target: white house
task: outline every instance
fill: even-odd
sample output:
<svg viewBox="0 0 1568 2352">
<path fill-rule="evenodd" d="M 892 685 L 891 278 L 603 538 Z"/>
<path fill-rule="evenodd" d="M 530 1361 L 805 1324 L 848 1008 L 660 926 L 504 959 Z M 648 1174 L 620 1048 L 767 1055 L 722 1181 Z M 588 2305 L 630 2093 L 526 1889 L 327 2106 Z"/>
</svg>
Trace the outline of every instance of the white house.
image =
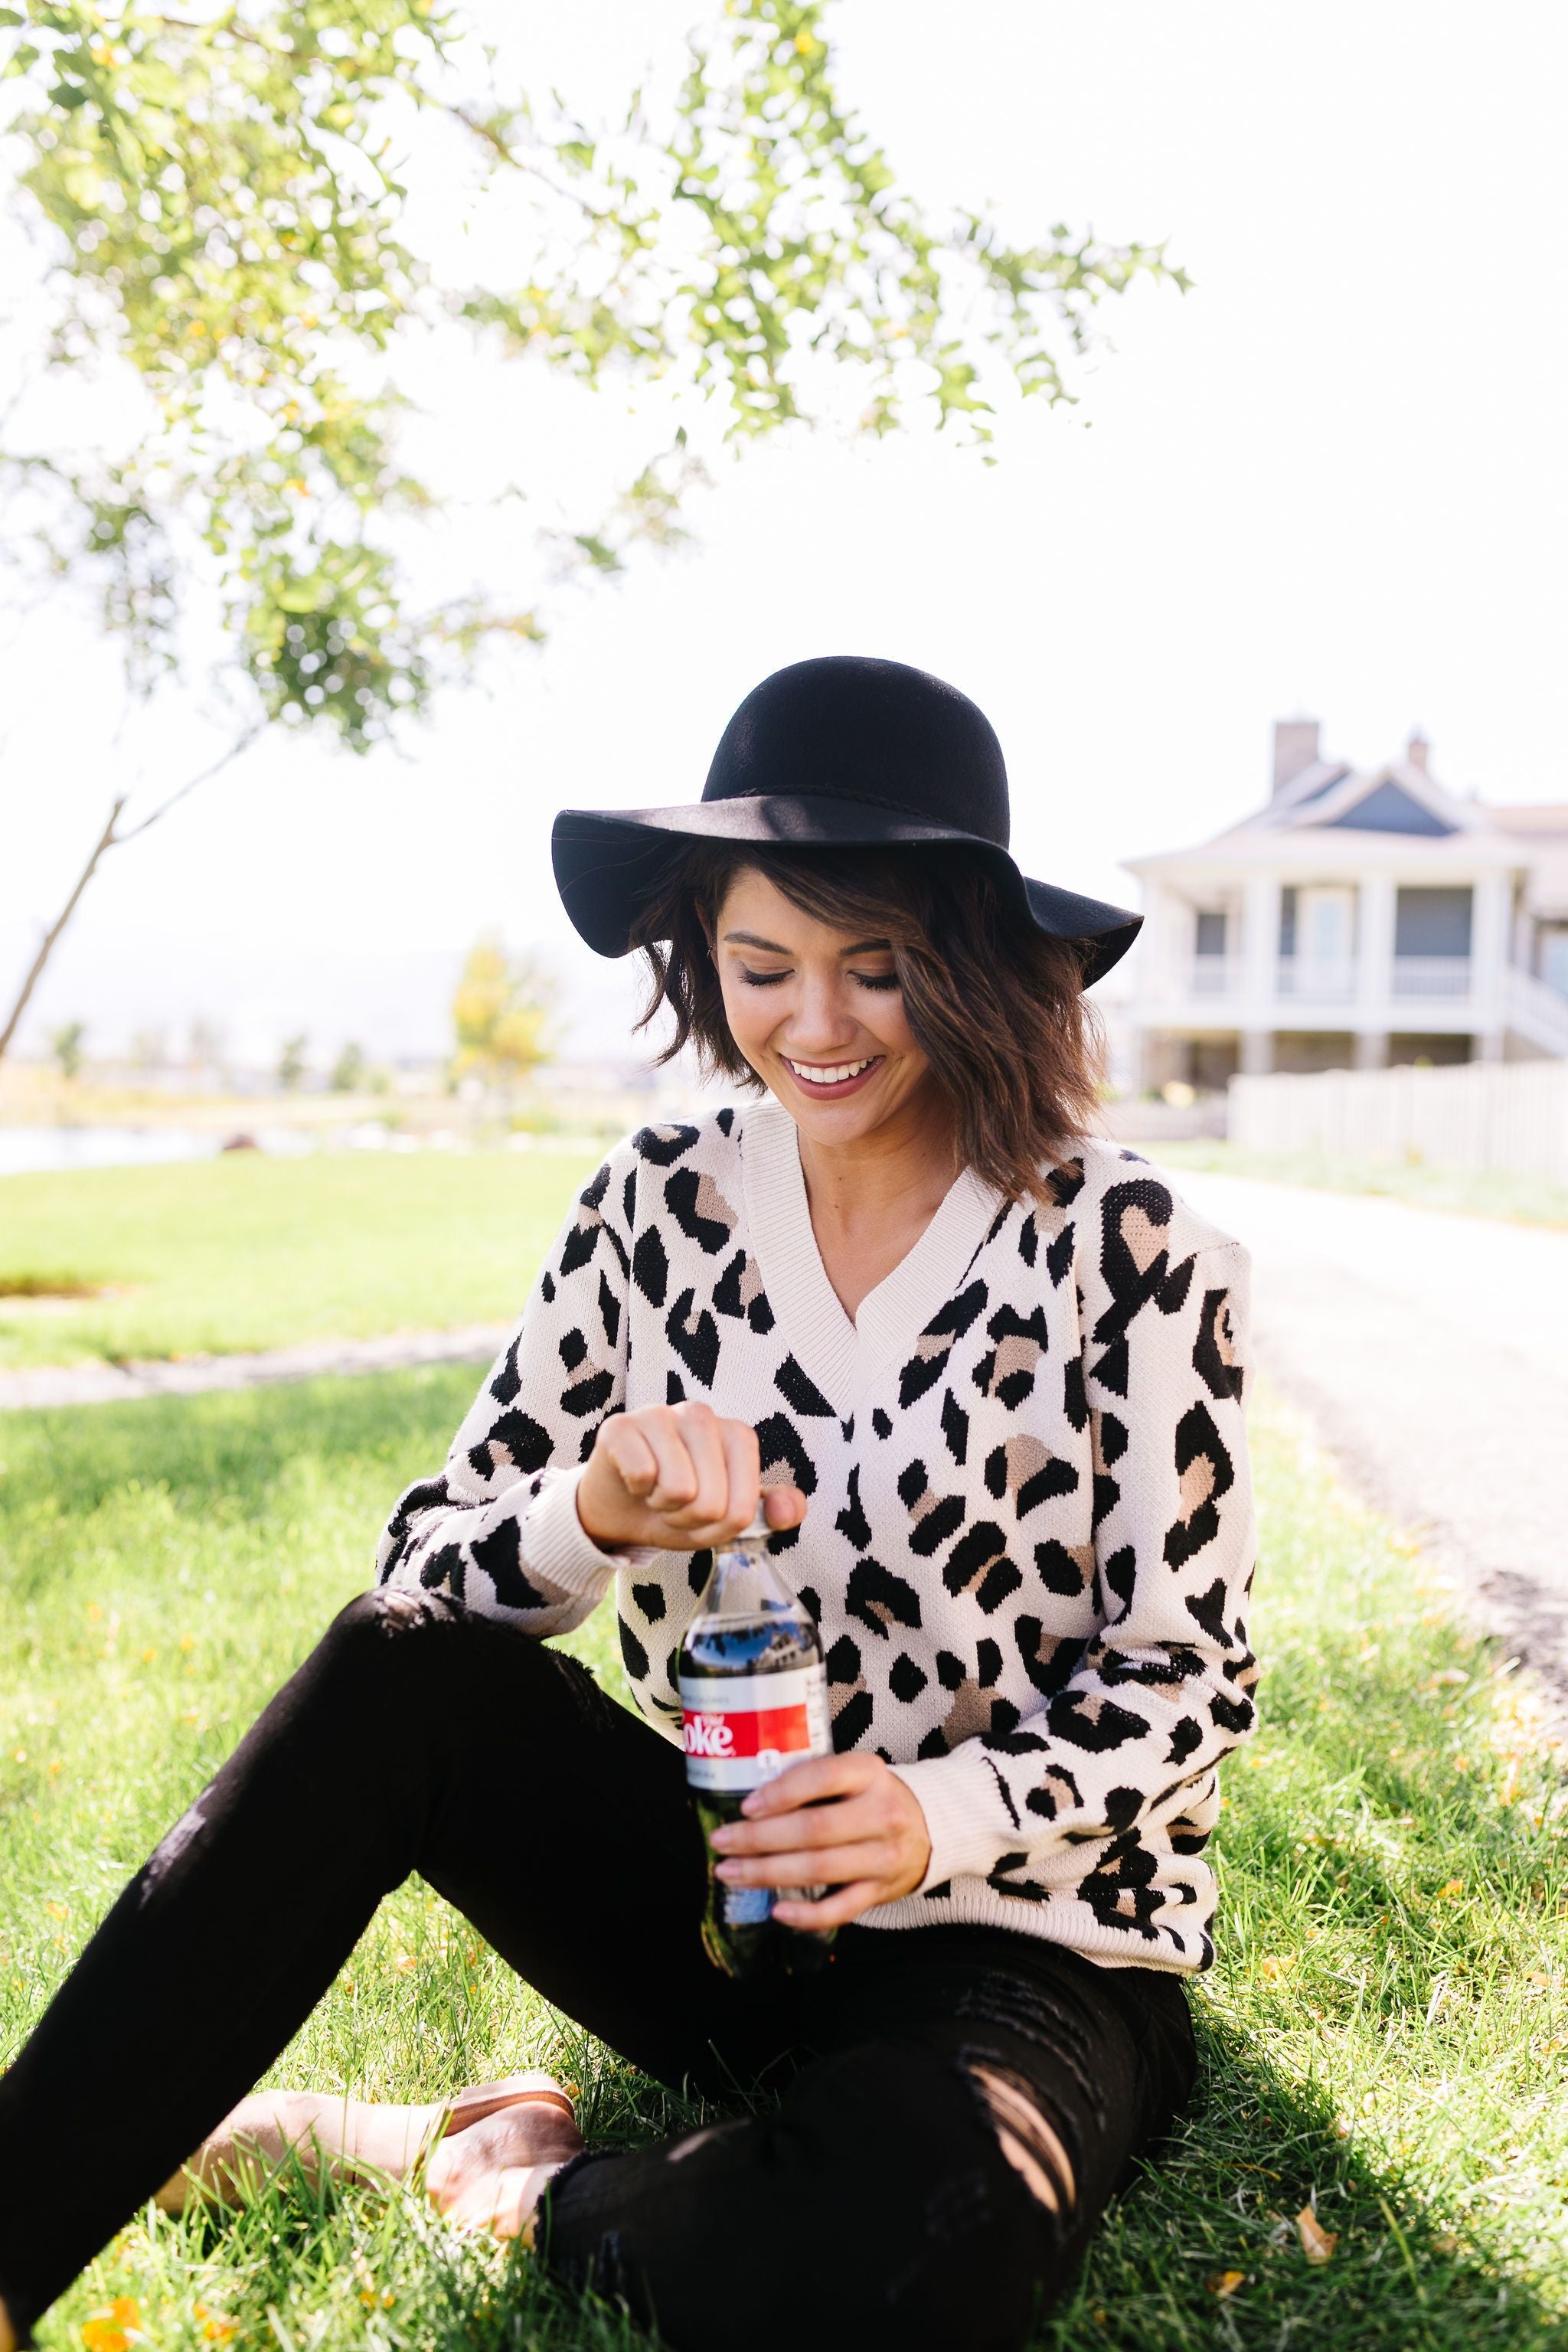
<svg viewBox="0 0 1568 2352">
<path fill-rule="evenodd" d="M 1403 760 L 1368 775 L 1321 755 L 1318 721 L 1300 719 L 1276 725 L 1272 798 L 1261 811 L 1197 847 L 1125 860 L 1142 885 L 1146 918 L 1126 1007 L 1135 1084 L 1151 1089 L 1180 1078 L 1201 1088 L 1222 1087 L 1233 1073 L 1568 1056 L 1568 804 L 1495 806 L 1449 794 L 1429 772 L 1427 742 L 1413 736 Z"/>
</svg>

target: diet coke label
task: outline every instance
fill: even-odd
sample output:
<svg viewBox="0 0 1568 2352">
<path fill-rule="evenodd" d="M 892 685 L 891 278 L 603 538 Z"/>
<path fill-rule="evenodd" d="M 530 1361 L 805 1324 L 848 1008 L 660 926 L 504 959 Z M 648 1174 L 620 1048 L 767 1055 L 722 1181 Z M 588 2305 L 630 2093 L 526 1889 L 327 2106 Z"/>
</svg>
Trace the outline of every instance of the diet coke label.
<svg viewBox="0 0 1568 2352">
<path fill-rule="evenodd" d="M 688 1781 L 694 1788 L 745 1791 L 809 1757 L 831 1753 L 825 1669 L 818 1664 L 763 1675 L 679 1678 Z"/>
</svg>

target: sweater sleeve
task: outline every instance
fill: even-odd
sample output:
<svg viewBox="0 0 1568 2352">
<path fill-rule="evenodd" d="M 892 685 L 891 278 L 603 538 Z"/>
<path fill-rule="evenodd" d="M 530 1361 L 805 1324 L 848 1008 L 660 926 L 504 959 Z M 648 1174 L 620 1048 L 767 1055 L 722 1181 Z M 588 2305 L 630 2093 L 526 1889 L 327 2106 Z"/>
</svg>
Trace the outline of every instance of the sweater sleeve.
<svg viewBox="0 0 1568 2352">
<path fill-rule="evenodd" d="M 1256 1551 L 1243 1407 L 1248 1269 L 1246 1251 L 1232 1242 L 1200 1249 L 1173 1264 L 1163 1249 L 1149 1261 L 1150 1220 L 1133 1232 L 1145 1261 L 1137 1279 L 1101 1287 L 1089 1271 L 1083 1310 L 1083 1407 L 1089 1420 L 1094 1480 L 1093 1590 L 1100 1627 L 1087 1641 L 1040 1641 L 1030 1671 L 1043 1702 L 1011 1727 L 968 1739 L 947 1756 L 895 1768 L 921 1801 L 933 1849 L 922 1893 L 960 1874 L 984 1876 L 1000 1891 L 1027 1896 L 1042 1892 L 1060 1849 L 1100 1843 L 1094 1872 L 1110 1895 L 1142 1828 L 1165 1824 L 1177 1848 L 1201 1849 L 1217 1808 L 1216 1766 L 1253 1727 L 1256 1671 L 1244 1622 Z M 1106 1202 L 1106 1218 L 1127 1224 L 1126 1203 Z"/>
<path fill-rule="evenodd" d="M 625 1169 L 615 1155 L 584 1188 L 552 1250 L 519 1324 L 458 1433 L 441 1475 L 412 1486 L 399 1500 L 383 1533 L 377 1554 L 377 1583 L 442 1592 L 541 1637 L 568 1631 L 592 1612 L 622 1561 L 594 1545 L 578 1520 L 575 1490 L 603 1420 L 625 1405 L 626 1309 L 635 1161 L 628 1152 Z"/>
</svg>

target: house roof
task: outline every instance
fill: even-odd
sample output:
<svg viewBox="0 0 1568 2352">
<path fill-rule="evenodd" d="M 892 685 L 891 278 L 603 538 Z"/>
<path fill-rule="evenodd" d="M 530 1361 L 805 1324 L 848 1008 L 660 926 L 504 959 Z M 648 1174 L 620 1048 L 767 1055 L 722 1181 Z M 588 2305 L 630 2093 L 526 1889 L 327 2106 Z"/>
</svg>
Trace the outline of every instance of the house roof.
<svg viewBox="0 0 1568 2352">
<path fill-rule="evenodd" d="M 1507 833 L 1553 839 L 1568 839 L 1568 803 L 1539 803 L 1531 804 L 1487 805 L 1485 814 L 1493 825 Z"/>
<path fill-rule="evenodd" d="M 1520 852 L 1508 856 L 1510 840 L 1568 844 L 1568 804 L 1491 806 L 1451 793 L 1424 767 L 1408 759 L 1363 773 L 1345 762 L 1319 759 L 1289 781 L 1261 808 L 1211 838 L 1184 849 L 1124 860 L 1132 871 L 1215 857 L 1226 865 L 1239 860 L 1249 866 L 1283 858 L 1288 866 L 1331 848 L 1361 863 L 1363 851 L 1374 864 L 1419 845 L 1423 853 L 1441 853 L 1439 863 L 1479 854 L 1487 865 L 1518 863 Z"/>
</svg>

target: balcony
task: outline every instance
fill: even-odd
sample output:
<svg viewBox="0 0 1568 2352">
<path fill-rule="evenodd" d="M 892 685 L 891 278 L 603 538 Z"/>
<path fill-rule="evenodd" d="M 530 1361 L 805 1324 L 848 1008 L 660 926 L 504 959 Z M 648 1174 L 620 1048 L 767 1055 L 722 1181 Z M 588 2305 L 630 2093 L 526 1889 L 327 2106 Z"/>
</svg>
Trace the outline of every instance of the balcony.
<svg viewBox="0 0 1568 2352">
<path fill-rule="evenodd" d="M 1468 996 L 1471 986 L 1471 959 L 1468 956 L 1422 956 L 1396 955 L 1392 963 L 1391 996 L 1398 999 L 1456 999 Z"/>
<path fill-rule="evenodd" d="M 1239 992 L 1242 982 L 1241 958 L 1223 953 L 1198 953 L 1192 958 L 1189 972 L 1190 992 L 1195 997 L 1228 997 Z"/>
<path fill-rule="evenodd" d="M 1324 958 L 1280 955 L 1277 967 L 1277 988 L 1279 997 L 1317 1002 L 1340 1003 L 1352 999 L 1356 992 L 1356 966 L 1352 957 Z"/>
<path fill-rule="evenodd" d="M 1288 1004 L 1346 1008 L 1356 1003 L 1365 975 L 1355 956 L 1307 956 L 1282 953 L 1273 964 L 1275 998 Z M 1374 986 L 1373 995 L 1411 1003 L 1458 1003 L 1470 997 L 1474 967 L 1468 956 L 1395 956 L 1384 969 L 1388 976 L 1383 991 Z M 1173 988 L 1190 1000 L 1235 1003 L 1248 993 L 1248 974 L 1240 954 L 1194 953 L 1169 967 L 1161 993 Z"/>
</svg>

